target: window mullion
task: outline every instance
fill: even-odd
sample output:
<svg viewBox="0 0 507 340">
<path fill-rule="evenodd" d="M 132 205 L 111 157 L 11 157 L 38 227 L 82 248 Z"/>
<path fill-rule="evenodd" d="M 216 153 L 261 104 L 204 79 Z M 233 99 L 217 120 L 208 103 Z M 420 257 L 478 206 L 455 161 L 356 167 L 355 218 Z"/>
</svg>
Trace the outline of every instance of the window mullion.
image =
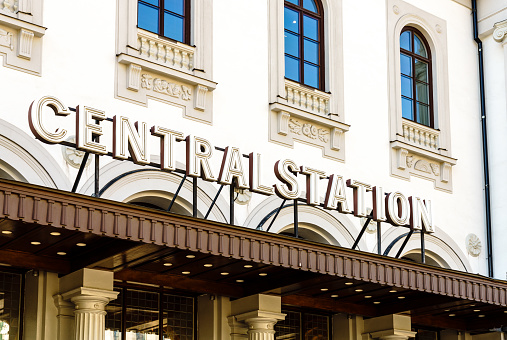
<svg viewBox="0 0 507 340">
<path fill-rule="evenodd" d="M 304 74 L 304 44 L 303 23 L 303 15 L 302 11 L 299 11 L 299 24 L 300 44 L 300 72 L 301 82 L 304 86 L 305 83 Z"/>
<path fill-rule="evenodd" d="M 165 7 L 164 0 L 159 0 L 159 35 L 165 37 L 164 26 L 164 9 Z"/>
</svg>

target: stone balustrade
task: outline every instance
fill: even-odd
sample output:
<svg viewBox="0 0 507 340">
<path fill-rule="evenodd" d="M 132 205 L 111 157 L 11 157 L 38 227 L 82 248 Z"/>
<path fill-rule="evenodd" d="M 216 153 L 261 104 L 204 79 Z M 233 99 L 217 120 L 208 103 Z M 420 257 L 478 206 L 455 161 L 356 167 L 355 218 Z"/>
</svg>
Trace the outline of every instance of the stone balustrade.
<svg viewBox="0 0 507 340">
<path fill-rule="evenodd" d="M 329 113 L 329 103 L 330 95 L 327 93 L 312 89 L 304 87 L 297 83 L 291 82 L 286 80 L 285 84 L 285 88 L 286 96 L 288 104 L 302 110 L 325 116 Z"/>
<path fill-rule="evenodd" d="M 19 9 L 19 0 L 0 0 L 0 10 L 3 10 L 4 12 L 13 13 L 17 13 Z"/>
<path fill-rule="evenodd" d="M 427 149 L 435 151 L 439 149 L 439 137 L 440 131 L 421 125 L 409 120 L 403 119 L 402 125 L 403 129 L 403 136 L 405 139 L 405 141 L 414 145 Z"/>
<path fill-rule="evenodd" d="M 195 48 L 183 44 L 178 42 L 174 42 L 156 37 L 148 32 L 138 30 L 138 36 L 139 52 L 142 57 L 146 58 L 176 69 L 189 73 L 193 72 L 193 64 Z"/>
</svg>

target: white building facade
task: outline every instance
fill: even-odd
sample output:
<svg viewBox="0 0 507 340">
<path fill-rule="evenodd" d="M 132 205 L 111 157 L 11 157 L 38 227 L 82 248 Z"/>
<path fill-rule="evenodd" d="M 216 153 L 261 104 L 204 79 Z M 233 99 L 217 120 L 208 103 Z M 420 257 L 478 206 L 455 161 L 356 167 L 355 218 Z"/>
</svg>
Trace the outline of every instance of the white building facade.
<svg viewBox="0 0 507 340">
<path fill-rule="evenodd" d="M 299 333 L 315 339 L 421 337 L 424 330 L 442 338 L 479 337 L 503 338 L 506 282 L 486 278 L 494 269 L 494 278 L 505 279 L 507 261 L 504 252 L 503 147 L 506 104 L 506 79 L 507 3 L 479 0 L 479 35 L 484 43 L 486 94 L 489 139 L 492 241 L 488 240 L 482 150 L 480 77 L 470 0 L 255 0 L 130 0 L 79 2 L 48 0 L 0 0 L 0 172 L 3 210 L 0 243 L 5 306 L 0 305 L 0 339 L 298 339 Z M 286 267 L 283 240 L 311 247 L 293 258 L 312 275 L 328 270 L 330 251 L 355 248 L 352 254 L 374 263 L 385 258 L 436 277 L 457 275 L 453 282 L 481 282 L 491 298 L 453 293 L 460 302 L 435 300 L 442 322 L 421 316 L 423 305 L 439 294 L 407 279 L 400 287 L 428 292 L 410 307 L 387 308 L 389 292 L 399 294 L 396 284 L 375 298 L 389 280 L 365 279 L 369 285 L 349 292 L 345 285 L 361 285 L 359 277 L 332 272 L 342 280 L 327 287 L 320 277 L 302 277 L 300 289 L 288 273 L 279 285 L 248 280 L 236 267 L 257 269 L 256 276 L 276 277 L 276 267 Z M 248 236 L 228 236 L 226 226 L 259 237 L 247 258 L 233 240 Z M 29 191 L 40 186 L 44 216 L 37 216 L 35 202 L 27 216 L 23 202 Z M 185 247 L 179 243 L 180 222 L 155 222 L 173 216 L 187 222 Z M 65 192 L 74 208 L 71 222 L 64 219 Z M 201 246 L 201 231 L 207 234 L 208 248 Z M 230 262 L 237 250 L 242 263 Z M 125 231 L 117 231 L 125 213 Z M 475 308 L 473 298 L 485 305 Z M 309 292 L 310 287 L 318 288 L 318 295 Z M 8 310 L 7 301 L 19 305 Z"/>
</svg>

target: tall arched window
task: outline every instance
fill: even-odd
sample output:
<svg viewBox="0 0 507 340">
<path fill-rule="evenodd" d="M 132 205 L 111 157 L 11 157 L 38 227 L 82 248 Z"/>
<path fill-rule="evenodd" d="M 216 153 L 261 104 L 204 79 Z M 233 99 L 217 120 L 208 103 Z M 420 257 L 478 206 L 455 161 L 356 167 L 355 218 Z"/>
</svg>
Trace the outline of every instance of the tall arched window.
<svg viewBox="0 0 507 340">
<path fill-rule="evenodd" d="M 285 74 L 286 78 L 317 89 L 324 90 L 324 83 L 323 20 L 323 12 L 321 4 L 316 0 L 286 0 L 284 11 Z"/>
<path fill-rule="evenodd" d="M 431 52 L 428 44 L 421 33 L 412 27 L 405 27 L 400 36 L 400 60 L 401 82 L 402 117 L 426 126 L 434 127 L 434 123 L 432 99 L 432 77 Z"/>
<path fill-rule="evenodd" d="M 138 27 L 157 34 L 164 37 L 188 44 L 190 43 L 190 0 L 138 0 Z"/>
</svg>

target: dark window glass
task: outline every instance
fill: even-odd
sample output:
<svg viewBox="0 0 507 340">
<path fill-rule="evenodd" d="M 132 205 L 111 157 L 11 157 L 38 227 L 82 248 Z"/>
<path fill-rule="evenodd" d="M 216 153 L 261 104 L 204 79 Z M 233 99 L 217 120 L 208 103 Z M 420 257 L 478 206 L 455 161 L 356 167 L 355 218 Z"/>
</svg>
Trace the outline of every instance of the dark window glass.
<svg viewBox="0 0 507 340">
<path fill-rule="evenodd" d="M 194 320 L 194 311 L 193 300 L 192 298 L 174 295 L 164 294 L 162 298 L 163 318 L 163 333 L 164 339 L 193 340 Z"/>
<path fill-rule="evenodd" d="M 432 101 L 431 57 L 430 51 L 427 43 L 419 32 L 413 28 L 407 26 L 400 36 L 400 59 L 401 87 L 402 117 L 416 122 L 425 126 L 434 127 Z"/>
<path fill-rule="evenodd" d="M 326 340 L 331 338 L 329 331 L 329 317 L 325 315 L 286 310 L 282 310 L 282 313 L 286 314 L 285 320 L 275 323 L 275 340 Z"/>
<path fill-rule="evenodd" d="M 138 338 L 142 338 L 141 334 L 148 334 L 159 335 L 159 312 L 158 301 L 159 297 L 157 293 L 129 289 L 126 292 L 126 313 L 125 317 L 126 327 L 126 332 L 131 334 Z"/>
<path fill-rule="evenodd" d="M 120 289 L 115 289 L 115 291 L 119 292 L 117 299 L 113 300 L 106 305 L 105 309 L 107 313 L 105 322 L 106 334 L 107 334 L 106 339 L 117 340 L 122 340 L 121 334 L 122 330 L 123 306 L 122 302 L 123 300 L 123 295 L 121 287 Z"/>
<path fill-rule="evenodd" d="M 189 44 L 190 36 L 190 13 L 189 8 L 190 0 L 138 0 L 138 27 L 174 40 Z"/>
<path fill-rule="evenodd" d="M 323 25 L 322 18 L 322 11 L 319 3 L 314 0 L 285 0 L 284 19 L 285 64 L 285 77 L 289 79 L 317 89 L 323 89 L 323 67 L 322 63 L 323 57 L 322 29 Z"/>
<path fill-rule="evenodd" d="M 21 302 L 21 297 L 22 275 L 15 273 L 0 272 L 0 340 L 3 336 L 9 339 L 18 339 L 20 326 Z"/>
</svg>

